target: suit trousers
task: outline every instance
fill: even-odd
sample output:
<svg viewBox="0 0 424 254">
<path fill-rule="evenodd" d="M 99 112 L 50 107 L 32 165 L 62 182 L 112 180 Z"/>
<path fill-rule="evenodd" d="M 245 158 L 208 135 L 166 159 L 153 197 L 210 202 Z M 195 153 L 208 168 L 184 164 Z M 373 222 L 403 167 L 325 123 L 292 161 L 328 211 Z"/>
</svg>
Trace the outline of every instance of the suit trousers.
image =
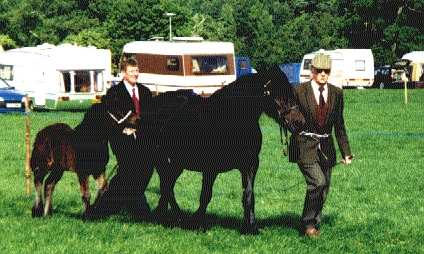
<svg viewBox="0 0 424 254">
<path fill-rule="evenodd" d="M 313 163 L 298 163 L 300 169 L 305 179 L 307 185 L 306 194 L 302 216 L 302 222 L 304 227 L 311 226 L 317 227 L 321 221 L 321 213 L 329 191 L 331 179 L 331 174 L 332 168 L 327 165 L 326 161 L 322 158 L 321 160 Z"/>
<path fill-rule="evenodd" d="M 123 208 L 127 208 L 128 211 L 136 215 L 142 215 L 151 212 L 145 195 L 145 191 L 153 173 L 153 167 L 152 160 L 147 152 L 147 148 L 143 148 L 140 141 L 131 136 L 123 136 L 110 140 L 111 147 L 113 152 L 116 157 L 118 164 L 118 168 L 116 173 L 111 180 L 108 189 L 96 203 L 95 206 L 96 211 L 104 215 L 110 215 L 118 212 Z"/>
</svg>

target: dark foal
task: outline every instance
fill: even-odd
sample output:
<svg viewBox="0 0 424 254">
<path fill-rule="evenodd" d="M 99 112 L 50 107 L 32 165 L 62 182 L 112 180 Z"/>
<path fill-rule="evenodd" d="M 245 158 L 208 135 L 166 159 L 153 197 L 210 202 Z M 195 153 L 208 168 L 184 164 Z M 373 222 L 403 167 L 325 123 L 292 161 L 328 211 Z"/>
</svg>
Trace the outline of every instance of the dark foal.
<svg viewBox="0 0 424 254">
<path fill-rule="evenodd" d="M 30 165 L 34 175 L 34 183 L 36 191 L 35 201 L 32 210 L 32 217 L 39 217 L 46 216 L 52 214 L 52 197 L 55 186 L 62 176 L 65 171 L 72 171 L 77 174 L 85 213 L 90 206 L 89 176 L 91 175 L 95 178 L 98 192 L 97 195 L 101 195 L 107 188 L 107 181 L 105 175 L 105 170 L 109 159 L 108 142 L 106 130 L 103 120 L 107 117 L 100 104 L 95 104 L 85 115 L 83 121 L 73 130 L 69 125 L 62 123 L 58 123 L 47 126 L 37 133 L 34 143 L 32 152 Z M 44 199 L 43 196 L 43 184 L 44 178 L 48 175 L 44 183 Z"/>
</svg>

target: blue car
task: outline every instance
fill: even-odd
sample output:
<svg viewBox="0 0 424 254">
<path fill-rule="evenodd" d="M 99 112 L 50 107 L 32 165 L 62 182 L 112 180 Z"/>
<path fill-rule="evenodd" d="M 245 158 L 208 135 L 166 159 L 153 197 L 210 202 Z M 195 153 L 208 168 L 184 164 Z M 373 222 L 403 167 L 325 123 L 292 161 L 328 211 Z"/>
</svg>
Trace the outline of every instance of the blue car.
<svg viewBox="0 0 424 254">
<path fill-rule="evenodd" d="M 25 112 L 25 93 L 15 90 L 15 88 L 11 86 L 4 80 L 0 78 L 0 113 L 11 112 Z"/>
</svg>

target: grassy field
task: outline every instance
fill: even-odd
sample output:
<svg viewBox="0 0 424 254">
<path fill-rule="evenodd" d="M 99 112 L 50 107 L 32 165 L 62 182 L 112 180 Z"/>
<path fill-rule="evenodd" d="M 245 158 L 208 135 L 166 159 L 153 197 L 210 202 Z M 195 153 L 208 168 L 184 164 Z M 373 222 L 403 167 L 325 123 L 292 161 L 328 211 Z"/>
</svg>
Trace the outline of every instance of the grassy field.
<svg viewBox="0 0 424 254">
<path fill-rule="evenodd" d="M 287 158 L 282 156 L 279 138 L 278 126 L 265 116 L 261 120 L 264 141 L 255 188 L 256 198 L 256 213 L 261 232 L 260 236 L 243 236 L 238 231 L 242 219 L 241 192 L 241 182 L 238 170 L 219 175 L 214 187 L 213 199 L 208 209 L 210 227 L 206 232 L 132 221 L 124 214 L 114 216 L 104 221 L 85 223 L 80 218 L 82 208 L 76 176 L 68 172 L 57 186 L 54 198 L 54 214 L 52 218 L 40 219 L 31 218 L 33 195 L 27 196 L 24 191 L 24 115 L 0 115 L 1 128 L 0 175 L 0 253 L 239 253 L 424 253 L 424 89 L 409 91 L 409 105 L 404 105 L 402 90 L 345 90 L 345 118 L 351 145 L 355 158 L 351 166 L 338 165 L 334 169 L 331 192 L 324 211 L 321 237 L 317 240 L 306 239 L 299 236 L 298 228 L 305 192 L 304 180 L 296 165 L 288 163 Z M 200 173 L 185 171 L 176 185 L 176 197 L 181 207 L 191 213 L 197 208 L 201 182 Z M 32 139 L 39 129 L 51 123 L 64 122 L 74 126 L 82 119 L 83 113 L 61 112 L 39 112 L 31 114 Z M 159 183 L 155 173 L 146 193 L 152 207 L 157 206 Z M 109 172 L 116 163 L 114 159 L 108 165 Z"/>
</svg>

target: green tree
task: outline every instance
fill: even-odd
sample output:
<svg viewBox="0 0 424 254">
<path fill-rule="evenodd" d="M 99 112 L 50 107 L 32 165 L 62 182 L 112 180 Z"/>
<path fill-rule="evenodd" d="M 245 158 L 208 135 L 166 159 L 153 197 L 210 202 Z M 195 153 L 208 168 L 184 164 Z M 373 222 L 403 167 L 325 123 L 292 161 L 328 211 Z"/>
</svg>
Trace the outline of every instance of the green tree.
<svg viewBox="0 0 424 254">
<path fill-rule="evenodd" d="M 106 32 L 102 31 L 99 29 L 87 29 L 83 30 L 77 34 L 71 34 L 65 38 L 63 42 L 74 43 L 81 46 L 94 46 L 98 48 L 108 48 L 111 43 L 109 38 Z"/>
<path fill-rule="evenodd" d="M 2 48 L 4 50 L 12 49 L 17 47 L 16 42 L 7 35 L 1 34 L 0 35 L 0 52 Z"/>
</svg>

